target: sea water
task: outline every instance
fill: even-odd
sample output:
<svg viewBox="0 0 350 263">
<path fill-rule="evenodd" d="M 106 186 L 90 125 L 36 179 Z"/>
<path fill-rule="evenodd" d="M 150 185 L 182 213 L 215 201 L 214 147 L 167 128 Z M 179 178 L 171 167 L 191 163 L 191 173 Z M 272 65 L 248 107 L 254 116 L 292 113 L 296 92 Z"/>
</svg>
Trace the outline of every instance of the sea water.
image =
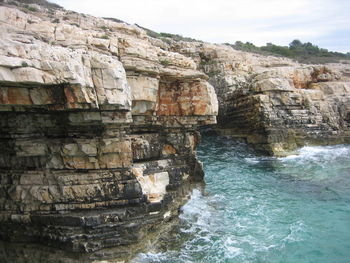
<svg viewBox="0 0 350 263">
<path fill-rule="evenodd" d="M 174 263 L 197 262 L 209 263 L 230 262 L 262 262 L 301 263 L 305 262 L 334 263 L 350 262 L 350 145 L 344 145 L 301 148 L 297 154 L 283 158 L 259 157 L 247 146 L 222 137 L 211 136 L 204 138 L 198 150 L 198 156 L 204 164 L 206 187 L 205 193 L 194 189 L 191 200 L 183 207 L 178 226 L 165 249 L 139 254 L 133 262 L 151 263 L 155 262 Z"/>
</svg>

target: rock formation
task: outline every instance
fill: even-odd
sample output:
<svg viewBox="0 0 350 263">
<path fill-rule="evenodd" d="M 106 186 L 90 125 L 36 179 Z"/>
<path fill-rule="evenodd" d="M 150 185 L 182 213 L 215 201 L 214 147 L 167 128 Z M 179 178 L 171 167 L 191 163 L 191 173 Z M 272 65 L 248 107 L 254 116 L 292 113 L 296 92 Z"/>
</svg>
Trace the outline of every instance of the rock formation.
<svg viewBox="0 0 350 263">
<path fill-rule="evenodd" d="M 221 133 L 244 139 L 266 154 L 282 155 L 306 143 L 320 144 L 350 142 L 350 64 L 304 65 L 285 58 L 258 55 L 234 50 L 229 46 L 195 42 L 174 41 L 168 38 L 158 39 L 147 36 L 146 30 L 116 20 L 97 18 L 50 6 L 27 5 L 14 1 L 2 1 L 0 8 L 0 192 L 0 261 L 11 262 L 58 262 L 83 262 L 98 258 L 113 258 L 122 262 L 147 245 L 147 240 L 163 230 L 166 222 L 175 221 L 179 208 L 187 199 L 193 186 L 204 178 L 202 167 L 196 158 L 195 150 L 199 140 L 198 127 L 215 123 L 218 110 L 216 91 L 220 104 L 217 129 Z"/>
<path fill-rule="evenodd" d="M 194 42 L 170 42 L 169 49 L 193 58 L 201 70 L 210 76 L 210 83 L 214 86 L 218 96 L 219 102 L 218 130 L 222 133 L 238 138 L 243 138 L 264 154 L 277 155 L 284 155 L 297 148 L 306 144 L 323 144 L 350 143 L 350 64 L 348 60 L 338 64 L 312 65 L 300 64 L 286 58 L 259 55 L 235 50 L 229 46 Z"/>
<path fill-rule="evenodd" d="M 197 69 L 193 60 L 180 54 L 165 50 L 153 44 L 144 31 L 135 26 L 55 8 L 48 8 L 36 5 L 25 5 L 8 0 L 0 8 L 0 146 L 0 237 L 1 242 L 0 257 L 3 263 L 26 259 L 30 262 L 37 262 L 45 256 L 32 257 L 33 252 L 26 253 L 23 244 L 36 244 L 61 249 L 71 253 L 90 252 L 93 258 L 98 254 L 122 260 L 127 258 L 146 243 L 148 235 L 161 228 L 163 222 L 172 220 L 177 214 L 179 208 L 186 200 L 194 183 L 203 181 L 203 170 L 196 158 L 195 151 L 199 139 L 198 126 L 215 123 L 218 105 L 214 89 L 207 81 L 208 77 Z M 114 246 L 113 252 L 99 252 Z"/>
</svg>

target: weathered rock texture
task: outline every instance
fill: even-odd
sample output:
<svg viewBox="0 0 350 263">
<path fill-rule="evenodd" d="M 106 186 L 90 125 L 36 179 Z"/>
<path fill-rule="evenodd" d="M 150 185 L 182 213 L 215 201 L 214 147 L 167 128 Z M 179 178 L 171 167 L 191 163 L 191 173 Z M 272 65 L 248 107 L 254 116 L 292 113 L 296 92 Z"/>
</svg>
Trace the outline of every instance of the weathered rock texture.
<svg viewBox="0 0 350 263">
<path fill-rule="evenodd" d="M 201 70 L 210 76 L 210 83 L 215 87 L 219 101 L 218 128 L 222 133 L 245 139 L 257 149 L 266 154 L 283 155 L 297 147 L 307 144 L 350 143 L 350 62 L 345 60 L 343 64 L 305 65 L 297 63 L 289 59 L 269 56 L 263 56 L 245 52 L 237 51 L 228 46 L 191 42 L 169 42 L 169 49 L 193 58 Z"/>
<path fill-rule="evenodd" d="M 134 26 L 79 14 L 61 9 L 48 9 L 38 6 L 29 9 L 18 3 L 17 7 L 6 5 L 0 7 L 0 189 L 0 238 L 3 242 L 0 251 L 0 261 L 13 261 L 17 256 L 19 261 L 21 256 L 11 250 L 11 242 L 23 242 L 33 244 L 42 244 L 72 252 L 93 252 L 117 246 L 109 256 L 121 259 L 126 258 L 141 245 L 147 234 L 160 227 L 161 223 L 176 216 L 179 208 L 185 201 L 194 182 L 202 181 L 203 173 L 201 165 L 196 159 L 195 150 L 200 135 L 196 132 L 198 126 L 216 123 L 217 99 L 213 88 L 207 81 L 207 76 L 196 69 L 196 63 L 186 56 L 165 50 L 151 42 L 144 31 Z M 29 257 L 24 262 L 38 262 L 38 257 Z"/>
<path fill-rule="evenodd" d="M 3 1 L 0 10 L 0 238 L 0 260 L 7 262 L 45 262 L 49 261 L 82 262 L 101 257 L 123 260 L 145 245 L 146 237 L 155 236 L 164 221 L 170 221 L 176 217 L 179 207 L 185 202 L 194 183 L 202 180 L 203 172 L 194 152 L 199 139 L 197 127 L 215 123 L 218 106 L 213 84 L 219 97 L 220 109 L 218 129 L 223 133 L 245 139 L 259 150 L 269 154 L 282 154 L 306 143 L 337 143 L 350 141 L 350 66 L 345 64 L 313 65 L 302 65 L 287 59 L 261 56 L 233 50 L 230 46 L 193 42 L 175 42 L 170 39 L 161 40 L 148 37 L 139 27 L 55 8 L 50 9 L 34 5 L 28 6 L 12 1 Z M 55 248 L 71 252 L 68 256 Z"/>
</svg>

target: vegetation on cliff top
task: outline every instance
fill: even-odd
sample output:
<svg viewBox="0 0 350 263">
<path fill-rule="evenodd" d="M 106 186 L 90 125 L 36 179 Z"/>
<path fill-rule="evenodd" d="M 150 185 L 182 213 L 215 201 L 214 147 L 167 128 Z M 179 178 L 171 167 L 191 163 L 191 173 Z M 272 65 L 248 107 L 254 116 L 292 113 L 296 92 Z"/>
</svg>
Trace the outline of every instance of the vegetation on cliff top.
<svg viewBox="0 0 350 263">
<path fill-rule="evenodd" d="M 328 51 L 327 49 L 321 48 L 309 42 L 303 43 L 299 40 L 295 39 L 287 46 L 281 46 L 270 43 L 268 43 L 264 46 L 260 47 L 256 46 L 252 43 L 248 42 L 244 43 L 240 41 L 236 41 L 235 44 L 225 43 L 225 44 L 230 46 L 237 50 L 256 53 L 263 55 L 274 55 L 286 57 L 294 59 L 302 63 L 319 64 L 337 62 L 341 60 L 350 60 L 350 51 L 346 54 L 338 52 Z M 167 39 L 171 39 L 175 41 L 198 42 L 203 42 L 189 37 L 184 37 L 180 35 L 176 34 L 166 33 L 162 32 L 158 33 L 149 29 L 143 27 L 136 24 L 139 27 L 145 30 L 148 36 L 155 38 L 162 39 L 163 41 L 167 41 Z"/>
<path fill-rule="evenodd" d="M 28 4 L 35 4 L 43 6 L 47 8 L 63 8 L 59 5 L 45 0 L 18 0 L 14 1 L 7 1 L 8 4 L 11 4 L 16 5 L 16 1 L 21 3 Z M 6 1 L 0 0 L 0 2 L 4 2 Z"/>
<path fill-rule="evenodd" d="M 270 43 L 267 43 L 265 46 L 259 47 L 249 42 L 244 43 L 240 41 L 236 41 L 235 44 L 224 43 L 236 49 L 243 51 L 252 52 L 264 55 L 275 55 L 282 56 L 294 59 L 302 63 L 310 63 L 315 64 L 324 63 L 339 62 L 339 60 L 350 59 L 350 51 L 346 54 L 338 52 L 333 52 L 323 48 L 319 48 L 318 46 L 313 44 L 309 42 L 303 43 L 299 40 L 295 39 L 287 46 L 281 46 Z"/>
<path fill-rule="evenodd" d="M 346 53 L 346 54 L 338 52 L 328 51 L 327 49 L 321 48 L 309 42 L 303 43 L 299 40 L 295 39 L 287 46 L 280 46 L 272 43 L 268 43 L 264 46 L 259 47 L 249 42 L 236 41 L 235 44 L 225 43 L 224 44 L 228 45 L 237 50 L 256 53 L 263 55 L 275 55 L 294 59 L 302 63 L 319 64 L 337 62 L 341 60 L 350 60 L 350 52 Z M 139 27 L 146 31 L 147 35 L 151 37 L 160 39 L 166 42 L 170 42 L 170 39 L 174 41 L 199 42 L 203 42 L 203 41 L 180 35 L 162 32 L 159 33 L 136 24 Z M 26 4 L 36 4 L 50 8 L 63 8 L 55 3 L 52 3 L 46 0 L 24 0 L 8 1 L 0 0 L 0 2 L 6 2 L 9 4 L 16 4 L 16 1 Z M 106 19 L 121 23 L 127 23 L 119 19 L 104 17 Z M 28 6 L 26 7 L 31 11 L 35 11 L 34 7 Z"/>
<path fill-rule="evenodd" d="M 147 35 L 154 38 L 158 38 L 164 40 L 166 40 L 166 38 L 169 38 L 175 41 L 179 41 L 194 42 L 203 42 L 203 41 L 195 39 L 188 37 L 183 37 L 183 36 L 178 34 L 174 34 L 162 32 L 158 33 L 149 29 L 136 24 L 137 26 L 146 31 Z"/>
</svg>

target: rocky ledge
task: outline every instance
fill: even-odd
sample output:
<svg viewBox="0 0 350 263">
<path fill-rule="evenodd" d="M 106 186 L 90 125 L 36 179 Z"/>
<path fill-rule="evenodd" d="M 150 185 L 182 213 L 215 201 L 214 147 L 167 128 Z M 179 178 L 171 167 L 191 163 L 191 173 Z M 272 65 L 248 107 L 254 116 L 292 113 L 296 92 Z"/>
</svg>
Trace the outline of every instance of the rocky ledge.
<svg viewBox="0 0 350 263">
<path fill-rule="evenodd" d="M 171 42 L 168 49 L 178 52 L 195 60 L 199 68 L 210 77 L 209 81 L 215 88 L 219 101 L 219 112 L 217 130 L 221 133 L 244 139 L 262 153 L 272 155 L 285 155 L 306 144 L 325 144 L 350 143 L 350 60 L 346 60 L 336 64 L 316 65 L 301 64 L 286 58 L 267 56 L 238 51 L 227 45 L 222 45 L 194 42 Z"/>
<path fill-rule="evenodd" d="M 167 222 L 177 217 L 179 208 L 187 199 L 194 184 L 203 180 L 203 171 L 194 151 L 199 140 L 198 126 L 215 124 L 218 106 L 214 88 L 207 82 L 208 77 L 196 69 L 196 64 L 191 58 L 159 47 L 138 27 L 120 22 L 84 15 L 58 8 L 51 8 L 35 5 L 24 5 L 18 2 L 6 1 L 0 7 L 0 146 L 0 237 L 1 242 L 0 257 L 2 262 L 47 262 L 48 257 L 25 251 L 26 244 L 39 245 L 65 250 L 80 260 L 76 253 L 88 252 L 84 258 L 92 258 L 103 255 L 123 261 L 146 244 L 145 240 Z M 100 252 L 109 247 L 114 247 L 113 252 Z M 57 256 L 49 260 L 59 261 L 61 256 Z"/>
<path fill-rule="evenodd" d="M 21 2 L 2 0 L 0 9 L 0 148 L 0 260 L 7 262 L 90 262 L 96 258 L 111 259 L 123 262 L 145 246 L 177 218 L 179 208 L 188 198 L 192 188 L 203 180 L 203 170 L 194 153 L 199 140 L 198 127 L 215 124 L 218 111 L 216 92 L 220 103 L 217 130 L 221 133 L 245 140 L 263 153 L 273 155 L 284 155 L 304 144 L 322 144 L 350 142 L 350 62 L 322 65 L 304 65 L 285 58 L 258 55 L 234 50 L 230 46 L 195 42 L 174 41 L 169 38 L 156 39 L 148 36 L 142 28 L 115 20 L 98 18 L 69 11 L 50 5 L 26 5 Z"/>
</svg>

